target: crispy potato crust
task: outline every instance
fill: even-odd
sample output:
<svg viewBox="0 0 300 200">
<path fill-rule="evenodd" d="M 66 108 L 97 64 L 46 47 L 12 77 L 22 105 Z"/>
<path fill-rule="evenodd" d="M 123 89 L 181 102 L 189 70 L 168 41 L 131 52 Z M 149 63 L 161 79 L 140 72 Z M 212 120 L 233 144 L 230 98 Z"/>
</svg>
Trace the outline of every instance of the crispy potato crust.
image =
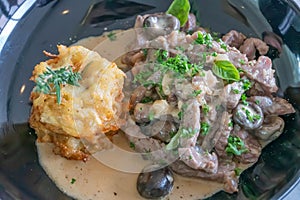
<svg viewBox="0 0 300 200">
<path fill-rule="evenodd" d="M 89 154 L 80 139 L 87 139 L 91 141 L 95 135 L 110 133 L 119 129 L 119 119 L 123 95 L 122 91 L 125 74 L 113 63 L 103 58 L 97 53 L 80 46 L 67 47 L 59 44 L 58 49 L 58 55 L 46 53 L 51 59 L 36 65 L 33 71 L 31 79 L 33 81 L 49 67 L 53 69 L 57 69 L 67 66 L 71 66 L 73 71 L 81 73 L 82 78 L 79 82 L 80 86 L 75 86 L 67 85 L 61 86 L 61 104 L 57 104 L 56 95 L 39 93 L 32 91 L 30 98 L 33 104 L 29 121 L 31 127 L 35 130 L 38 137 L 38 142 L 51 142 L 55 144 L 54 152 L 70 159 L 85 160 Z"/>
</svg>

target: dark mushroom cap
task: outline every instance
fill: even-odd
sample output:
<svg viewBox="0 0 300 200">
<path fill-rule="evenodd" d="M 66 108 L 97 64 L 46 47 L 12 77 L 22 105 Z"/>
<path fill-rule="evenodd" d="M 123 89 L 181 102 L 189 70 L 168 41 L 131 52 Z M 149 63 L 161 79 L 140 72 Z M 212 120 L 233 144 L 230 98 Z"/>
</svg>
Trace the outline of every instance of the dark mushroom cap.
<svg viewBox="0 0 300 200">
<path fill-rule="evenodd" d="M 239 103 L 235 109 L 234 108 L 233 117 L 234 122 L 238 124 L 248 130 L 251 130 L 259 128 L 262 124 L 264 119 L 264 116 L 261 108 L 257 105 L 252 102 L 242 102 L 244 103 Z"/>
<path fill-rule="evenodd" d="M 175 17 L 169 14 L 161 13 L 154 13 L 156 14 L 152 14 L 145 18 L 143 25 L 145 28 L 149 28 L 146 33 L 154 37 L 157 37 L 161 35 L 166 35 L 171 33 L 172 31 L 181 29 L 180 28 L 180 21 Z"/>
<path fill-rule="evenodd" d="M 139 175 L 137 181 L 137 189 L 140 195 L 145 198 L 151 199 L 160 198 L 164 197 L 170 193 L 173 187 L 174 180 L 173 175 L 173 174 L 169 168 L 165 167 L 166 168 L 161 168 L 160 169 L 158 165 L 151 165 L 153 166 L 146 167 Z"/>
</svg>

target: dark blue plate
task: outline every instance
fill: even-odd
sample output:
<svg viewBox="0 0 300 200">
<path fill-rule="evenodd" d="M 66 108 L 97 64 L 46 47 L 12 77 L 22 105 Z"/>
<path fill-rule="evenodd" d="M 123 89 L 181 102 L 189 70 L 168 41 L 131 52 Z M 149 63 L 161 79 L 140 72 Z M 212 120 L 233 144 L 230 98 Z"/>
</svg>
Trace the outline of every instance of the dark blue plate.
<svg viewBox="0 0 300 200">
<path fill-rule="evenodd" d="M 103 1 L 95 0 L 75 0 L 43 1 L 27 0 L 23 1 L 1 0 L 0 35 L 0 127 L 0 199 L 71 199 L 58 190 L 39 165 L 36 152 L 34 132 L 28 126 L 28 119 L 31 106 L 29 100 L 30 93 L 34 85 L 29 80 L 34 66 L 41 61 L 46 59 L 42 51 L 56 52 L 56 43 L 69 45 L 79 39 L 93 35 L 98 35 L 106 31 L 123 28 L 124 29 L 132 27 L 137 14 L 165 11 L 170 3 L 170 0 L 161 1 L 153 0 L 107 0 Z M 257 37 L 261 38 L 269 32 L 273 32 L 280 36 L 283 42 L 282 51 L 279 57 L 275 48 L 270 52 L 280 87 L 278 94 L 288 99 L 295 106 L 297 113 L 285 117 L 286 127 L 282 135 L 264 149 L 258 163 L 243 173 L 240 182 L 240 193 L 231 195 L 221 192 L 215 195 L 210 199 L 277 199 L 285 197 L 296 185 L 300 179 L 300 119 L 299 113 L 300 103 L 300 32 L 300 21 L 299 6 L 296 1 L 278 0 L 259 0 L 255 1 L 243 0 L 191 0 L 193 10 L 202 26 L 223 34 L 234 28 L 250 37 Z"/>
</svg>

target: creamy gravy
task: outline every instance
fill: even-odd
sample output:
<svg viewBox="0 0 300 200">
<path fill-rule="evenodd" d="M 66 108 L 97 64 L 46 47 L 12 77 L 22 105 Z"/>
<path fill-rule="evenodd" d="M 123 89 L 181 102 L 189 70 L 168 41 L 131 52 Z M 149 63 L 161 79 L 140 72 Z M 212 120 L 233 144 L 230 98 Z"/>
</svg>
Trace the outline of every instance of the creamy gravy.
<svg viewBox="0 0 300 200">
<path fill-rule="evenodd" d="M 52 152 L 53 145 L 48 143 L 36 143 L 38 151 L 40 164 L 59 189 L 68 195 L 76 199 L 129 199 L 143 199 L 138 193 L 136 187 L 137 173 L 127 173 L 112 169 L 103 164 L 93 157 L 91 156 L 87 162 L 68 160 L 60 156 L 56 155 Z M 209 181 L 182 177 L 183 176 L 175 175 L 174 187 L 171 194 L 165 199 L 201 199 L 210 196 L 223 189 L 223 184 L 213 182 Z M 114 52 L 115 45 L 97 45 L 100 43 L 106 41 L 107 36 L 101 36 L 97 37 L 89 37 L 78 42 L 73 45 L 82 45 L 92 50 L 93 49 L 100 53 L 103 57 L 107 56 L 111 58 L 110 52 Z M 110 158 L 118 160 L 118 154 L 115 154 Z M 127 45 L 129 40 L 123 40 Z"/>
</svg>

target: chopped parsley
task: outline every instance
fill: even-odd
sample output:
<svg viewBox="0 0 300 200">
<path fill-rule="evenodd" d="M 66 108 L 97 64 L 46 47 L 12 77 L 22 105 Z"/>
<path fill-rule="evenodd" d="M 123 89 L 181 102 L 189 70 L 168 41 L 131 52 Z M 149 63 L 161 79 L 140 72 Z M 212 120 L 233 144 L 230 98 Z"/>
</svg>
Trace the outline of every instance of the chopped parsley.
<svg viewBox="0 0 300 200">
<path fill-rule="evenodd" d="M 243 82 L 243 86 L 242 87 L 245 91 L 249 90 L 252 86 L 251 82 L 247 79 L 245 79 L 241 82 Z"/>
<path fill-rule="evenodd" d="M 199 66 L 200 65 L 190 63 L 187 57 L 186 56 L 177 54 L 175 57 L 168 57 L 168 52 L 164 50 L 158 50 L 156 53 L 157 58 L 157 62 L 159 63 L 162 68 L 162 69 L 167 71 L 170 70 L 181 76 L 189 75 L 194 76 L 203 68 Z"/>
<path fill-rule="evenodd" d="M 206 122 L 201 122 L 201 131 L 200 129 L 201 134 L 205 136 L 206 135 L 207 135 L 210 128 L 210 125 Z"/>
<path fill-rule="evenodd" d="M 226 43 L 222 42 L 224 41 L 220 39 L 218 41 L 220 45 L 220 47 L 226 51 L 227 52 L 228 51 L 228 47 Z"/>
<path fill-rule="evenodd" d="M 203 115 L 207 115 L 210 110 L 209 106 L 207 104 L 203 104 L 202 107 L 202 112 L 205 114 Z"/>
<path fill-rule="evenodd" d="M 235 94 L 239 94 L 240 92 L 240 90 L 236 89 L 232 89 L 233 93 Z"/>
<path fill-rule="evenodd" d="M 74 179 L 73 177 L 70 182 L 72 184 L 74 184 L 76 181 L 75 177 Z"/>
<path fill-rule="evenodd" d="M 149 103 L 154 101 L 155 100 L 151 97 L 146 97 L 148 96 L 144 97 L 141 101 L 141 103 Z"/>
<path fill-rule="evenodd" d="M 115 41 L 117 37 L 115 32 L 112 31 L 108 33 L 107 36 L 108 37 L 110 41 Z"/>
<path fill-rule="evenodd" d="M 246 114 L 247 119 L 251 122 L 255 122 L 253 121 L 261 119 L 261 116 L 256 114 L 254 114 L 250 111 L 248 109 L 244 109 Z"/>
<path fill-rule="evenodd" d="M 248 105 L 247 98 L 246 94 L 242 94 L 241 96 L 241 100 L 244 105 Z"/>
<path fill-rule="evenodd" d="M 240 176 L 242 172 L 242 169 L 237 167 L 234 169 L 234 171 L 236 176 Z"/>
<path fill-rule="evenodd" d="M 155 116 L 154 112 L 151 112 L 151 110 L 148 116 L 149 120 L 152 121 L 154 120 L 154 116 Z"/>
<path fill-rule="evenodd" d="M 227 154 L 231 154 L 240 156 L 243 152 L 244 153 L 248 152 L 248 149 L 246 148 L 244 143 L 240 137 L 236 136 L 234 136 L 230 135 L 228 138 L 228 142 L 227 146 L 225 150 Z"/>
<path fill-rule="evenodd" d="M 229 127 L 233 127 L 233 122 L 231 120 L 228 124 Z"/>
<path fill-rule="evenodd" d="M 260 104 L 260 100 L 256 99 L 255 102 L 256 104 Z"/>
<path fill-rule="evenodd" d="M 244 59 L 239 59 L 239 63 L 243 65 L 247 64 L 246 63 Z"/>
<path fill-rule="evenodd" d="M 135 143 L 134 143 L 130 141 L 129 146 L 131 149 L 135 150 Z"/>
<path fill-rule="evenodd" d="M 196 44 L 202 44 L 206 45 L 207 48 L 211 48 L 212 46 L 213 39 L 211 35 L 208 32 L 207 34 L 205 33 L 198 32 L 198 36 L 195 41 Z"/>
<path fill-rule="evenodd" d="M 194 90 L 192 94 L 192 96 L 196 97 L 203 92 L 201 91 L 203 90 Z"/>
</svg>

